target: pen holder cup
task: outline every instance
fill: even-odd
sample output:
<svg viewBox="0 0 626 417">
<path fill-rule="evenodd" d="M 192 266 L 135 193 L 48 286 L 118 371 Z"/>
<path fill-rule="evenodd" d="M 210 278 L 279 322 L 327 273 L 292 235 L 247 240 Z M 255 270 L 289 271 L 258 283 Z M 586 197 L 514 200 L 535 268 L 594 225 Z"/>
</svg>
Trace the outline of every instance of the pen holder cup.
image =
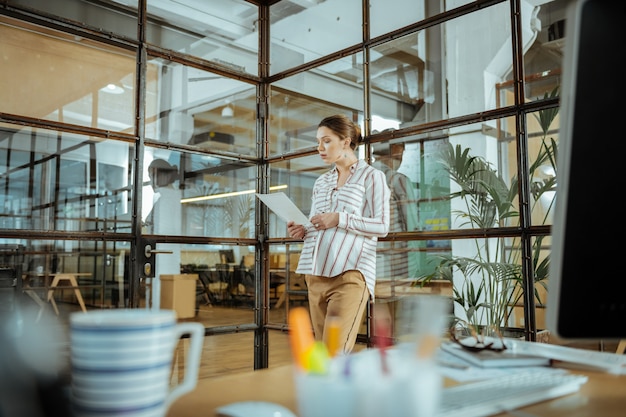
<svg viewBox="0 0 626 417">
<path fill-rule="evenodd" d="M 299 417 L 357 417 L 357 387 L 348 380 L 340 376 L 335 376 L 305 373 L 305 372 L 298 370 L 295 376 L 298 405 Z"/>
<path fill-rule="evenodd" d="M 323 374 L 306 373 L 298 368 L 295 373 L 295 380 L 299 417 L 434 417 L 437 411 L 442 387 L 442 379 L 433 361 L 419 361 L 413 358 L 402 358 L 401 352 L 392 352 L 384 359 L 388 361 L 386 370 L 382 372 L 380 352 L 375 349 L 369 351 L 334 359 L 329 373 Z M 345 371 L 349 364 L 350 372 Z"/>
</svg>

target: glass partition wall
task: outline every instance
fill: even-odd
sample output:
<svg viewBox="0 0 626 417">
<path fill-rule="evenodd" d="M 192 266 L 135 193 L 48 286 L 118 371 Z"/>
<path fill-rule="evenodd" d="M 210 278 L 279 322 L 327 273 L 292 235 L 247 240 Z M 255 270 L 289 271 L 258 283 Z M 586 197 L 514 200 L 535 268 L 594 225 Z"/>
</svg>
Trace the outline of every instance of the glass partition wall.
<svg viewBox="0 0 626 417">
<path fill-rule="evenodd" d="M 317 155 L 316 128 L 323 116 L 345 113 L 362 127 L 365 140 L 358 155 L 385 172 L 393 194 L 390 234 L 378 242 L 376 301 L 394 311 L 401 297 L 418 293 L 446 294 L 456 323 L 518 330 L 530 341 L 546 328 L 543 320 L 552 206 L 556 188 L 555 154 L 558 141 L 558 100 L 565 1 L 446 1 L 373 0 L 271 1 L 219 0 L 205 2 L 91 0 L 12 0 L 0 4 L 0 51 L 4 63 L 0 70 L 0 155 L 1 161 L 0 250 L 20 255 L 12 258 L 14 285 L 27 296 L 23 302 L 52 315 L 51 299 L 62 315 L 80 309 L 79 293 L 86 309 L 130 307 L 179 309 L 179 319 L 204 322 L 208 343 L 229 347 L 245 332 L 249 346 L 250 368 L 269 367 L 272 338 L 285 337 L 288 309 L 308 302 L 303 276 L 295 272 L 302 243 L 288 237 L 285 223 L 259 202 L 254 193 L 283 191 L 308 215 L 313 182 L 328 168 Z M 76 286 L 53 288 L 54 277 L 61 273 L 76 274 Z M 358 342 L 370 344 L 369 313 Z M 190 285 L 183 300 L 174 297 L 178 285 Z"/>
</svg>

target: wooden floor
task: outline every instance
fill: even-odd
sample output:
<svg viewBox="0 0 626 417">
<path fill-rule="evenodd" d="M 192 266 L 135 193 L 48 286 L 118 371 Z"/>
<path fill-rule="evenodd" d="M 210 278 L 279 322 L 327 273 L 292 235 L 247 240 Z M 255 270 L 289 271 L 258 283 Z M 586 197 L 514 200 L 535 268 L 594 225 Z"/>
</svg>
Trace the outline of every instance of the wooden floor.
<svg viewBox="0 0 626 417">
<path fill-rule="evenodd" d="M 247 332 L 230 335 L 216 335 L 205 337 L 198 378 L 200 379 L 229 374 L 254 370 L 253 347 L 253 333 Z M 279 366 L 291 363 L 291 355 L 287 334 L 272 330 L 269 340 L 269 367 Z M 182 340 L 177 349 L 186 349 L 186 343 Z M 179 366 L 179 370 L 184 370 L 184 365 L 178 361 L 175 366 Z"/>
</svg>

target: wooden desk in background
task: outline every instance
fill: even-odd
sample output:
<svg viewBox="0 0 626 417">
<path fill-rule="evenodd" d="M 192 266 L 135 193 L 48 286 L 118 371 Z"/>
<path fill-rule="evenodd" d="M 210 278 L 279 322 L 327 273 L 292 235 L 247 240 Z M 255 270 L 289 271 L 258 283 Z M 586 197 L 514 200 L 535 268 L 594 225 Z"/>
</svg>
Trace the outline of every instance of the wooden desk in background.
<svg viewBox="0 0 626 417">
<path fill-rule="evenodd" d="M 78 286 L 77 277 L 84 276 L 91 276 L 91 273 L 83 273 L 75 272 L 73 273 L 62 273 L 50 274 L 53 278 L 53 280 L 48 291 L 47 299 L 52 305 L 56 314 L 59 315 L 59 311 L 53 296 L 55 289 L 72 289 L 83 312 L 87 311 L 82 295 Z M 62 281 L 69 281 L 72 286 L 57 286 Z"/>
<path fill-rule="evenodd" d="M 238 401 L 267 401 L 279 403 L 298 413 L 293 382 L 293 369 L 291 365 L 277 367 L 200 380 L 195 390 L 177 400 L 168 411 L 167 417 L 198 417 L 199 413 L 204 416 L 216 416 L 214 408 Z M 572 370 L 573 373 L 588 375 L 589 379 L 578 392 L 551 400 L 520 408 L 520 410 L 542 417 L 623 417 L 626 412 L 626 377 L 597 372 Z M 502 413 L 497 416 L 510 416 L 510 414 Z"/>
</svg>

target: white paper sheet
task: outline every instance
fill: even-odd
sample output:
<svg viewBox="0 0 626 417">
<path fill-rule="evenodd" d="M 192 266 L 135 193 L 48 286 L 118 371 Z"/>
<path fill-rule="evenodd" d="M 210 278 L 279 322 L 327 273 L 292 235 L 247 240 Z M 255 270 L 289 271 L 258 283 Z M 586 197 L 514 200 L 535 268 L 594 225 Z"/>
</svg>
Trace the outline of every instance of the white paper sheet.
<svg viewBox="0 0 626 417">
<path fill-rule="evenodd" d="M 286 222 L 293 220 L 296 224 L 305 224 L 310 223 L 308 219 L 285 193 L 281 192 L 276 192 L 278 193 L 264 194 L 256 193 L 256 196 L 272 210 L 276 214 Z"/>
</svg>

